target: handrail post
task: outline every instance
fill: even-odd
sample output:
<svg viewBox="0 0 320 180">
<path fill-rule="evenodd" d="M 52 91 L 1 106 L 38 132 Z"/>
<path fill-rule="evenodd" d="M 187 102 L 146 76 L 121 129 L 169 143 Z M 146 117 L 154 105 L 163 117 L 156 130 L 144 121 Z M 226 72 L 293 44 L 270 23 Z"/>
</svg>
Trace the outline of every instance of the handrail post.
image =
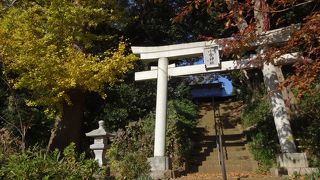
<svg viewBox="0 0 320 180">
<path fill-rule="evenodd" d="M 222 136 L 223 128 L 222 123 L 220 117 L 221 116 L 220 113 L 219 106 L 218 109 L 218 113 L 219 119 L 217 122 L 216 115 L 216 110 L 215 106 L 214 97 L 212 97 L 212 103 L 214 115 L 215 126 L 216 138 L 216 142 L 217 146 L 218 154 L 219 163 L 221 167 L 221 171 L 223 179 L 223 180 L 227 180 L 226 170 L 225 165 L 223 149 Z"/>
</svg>

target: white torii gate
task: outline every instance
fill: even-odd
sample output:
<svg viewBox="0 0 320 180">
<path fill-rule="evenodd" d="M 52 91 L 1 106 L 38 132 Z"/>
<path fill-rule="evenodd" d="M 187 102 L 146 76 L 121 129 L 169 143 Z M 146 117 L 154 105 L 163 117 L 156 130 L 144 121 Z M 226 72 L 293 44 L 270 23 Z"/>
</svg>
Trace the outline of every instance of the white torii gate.
<svg viewBox="0 0 320 180">
<path fill-rule="evenodd" d="M 207 69 L 204 64 L 179 67 L 168 67 L 169 60 L 174 60 L 193 57 L 200 57 L 203 55 L 204 49 L 218 44 L 225 39 L 220 39 L 220 40 L 196 42 L 164 46 L 142 47 L 132 46 L 132 53 L 140 55 L 140 59 L 146 62 L 151 62 L 158 61 L 158 65 L 157 69 L 139 72 L 135 72 L 135 80 L 139 81 L 151 79 L 157 79 L 156 119 L 155 126 L 154 157 L 148 159 L 151 166 L 152 176 L 156 178 L 161 178 L 165 176 L 169 166 L 168 159 L 165 155 L 165 141 L 166 127 L 167 105 L 167 89 L 168 77 L 175 76 L 189 75 L 205 73 L 220 72 L 229 71 L 237 69 L 262 68 L 265 84 L 270 95 L 272 110 L 280 144 L 282 153 L 289 153 L 296 152 L 296 148 L 291 131 L 288 115 L 285 109 L 285 104 L 281 92 L 277 89 L 278 79 L 276 73 L 275 66 L 271 63 L 263 65 L 259 67 L 250 63 L 255 58 L 232 61 L 225 61 L 221 62 L 220 67 L 213 69 Z M 262 45 L 280 43 L 288 40 L 293 29 L 297 29 L 297 25 L 293 26 L 269 31 L 260 36 L 256 42 L 251 45 L 254 46 L 258 46 Z M 297 60 L 297 53 L 283 55 L 281 58 L 274 60 L 275 64 L 291 63 Z"/>
</svg>

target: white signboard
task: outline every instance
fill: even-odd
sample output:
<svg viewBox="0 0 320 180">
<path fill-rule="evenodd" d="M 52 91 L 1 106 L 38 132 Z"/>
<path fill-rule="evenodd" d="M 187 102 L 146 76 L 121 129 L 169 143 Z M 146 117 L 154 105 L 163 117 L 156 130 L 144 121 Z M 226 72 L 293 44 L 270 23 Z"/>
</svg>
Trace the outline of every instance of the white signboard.
<svg viewBox="0 0 320 180">
<path fill-rule="evenodd" d="M 206 65 L 206 68 L 215 68 L 220 67 L 220 63 L 219 50 L 219 46 L 217 45 L 218 46 L 213 46 L 206 48 L 204 48 L 203 56 L 205 65 Z"/>
</svg>

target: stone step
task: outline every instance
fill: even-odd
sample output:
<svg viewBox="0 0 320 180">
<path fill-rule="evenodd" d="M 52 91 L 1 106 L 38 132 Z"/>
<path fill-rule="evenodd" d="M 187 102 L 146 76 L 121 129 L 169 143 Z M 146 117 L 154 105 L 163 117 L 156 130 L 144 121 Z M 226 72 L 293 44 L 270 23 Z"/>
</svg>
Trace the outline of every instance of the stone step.
<svg viewBox="0 0 320 180">
<path fill-rule="evenodd" d="M 246 146 L 246 143 L 240 142 L 225 142 L 223 146 L 224 151 L 230 152 L 234 152 L 245 151 L 249 153 L 249 152 Z M 210 142 L 206 142 L 197 144 L 194 148 L 193 146 L 193 150 L 192 154 L 203 153 L 201 152 L 206 151 L 213 152 L 217 150 L 216 145 L 216 143 Z"/>
<path fill-rule="evenodd" d="M 224 156 L 226 160 L 231 159 L 229 160 L 236 159 L 242 159 L 244 160 L 249 159 L 253 159 L 252 155 L 247 151 L 239 151 L 233 152 L 235 151 L 229 151 L 228 149 L 227 153 L 224 153 Z M 190 159 L 194 158 L 198 158 L 200 157 L 205 159 L 203 160 L 214 160 L 218 158 L 218 152 L 215 150 L 209 153 L 205 154 L 195 154 L 194 152 L 193 156 L 190 156 Z"/>
<path fill-rule="evenodd" d="M 224 156 L 226 162 L 227 161 L 232 161 L 243 160 L 245 161 L 250 160 L 254 160 L 252 156 L 250 154 L 246 155 L 239 156 L 235 155 L 228 155 L 230 154 Z M 214 155 L 216 156 L 211 156 L 207 157 L 205 161 L 217 161 L 219 160 L 218 155 Z"/>
<path fill-rule="evenodd" d="M 243 167 L 238 166 L 234 166 L 232 167 L 227 167 L 226 170 L 228 173 L 247 173 L 251 172 L 256 171 L 257 168 L 253 167 L 247 167 L 243 166 Z M 214 167 L 198 167 L 197 172 L 202 173 L 212 173 L 221 172 L 221 167 L 216 166 Z"/>
<path fill-rule="evenodd" d="M 246 172 L 251 172 L 255 171 L 258 167 L 257 163 L 248 163 L 238 164 L 234 164 L 230 163 L 232 164 L 225 164 L 226 171 L 229 173 L 232 172 L 237 172 L 241 173 Z M 221 170 L 221 166 L 217 163 L 215 164 L 205 164 L 198 167 L 198 172 L 203 173 L 209 173 L 220 172 Z"/>
<path fill-rule="evenodd" d="M 247 149 L 244 147 L 232 148 L 228 147 L 225 149 L 223 149 L 224 154 L 228 154 L 228 156 L 238 156 L 249 155 L 251 154 L 248 149 Z M 215 151 L 216 151 L 216 155 L 218 151 L 216 150 L 212 152 L 213 155 Z"/>
<path fill-rule="evenodd" d="M 235 134 L 231 133 L 229 134 L 225 134 L 222 136 L 222 140 L 225 141 L 243 141 L 247 142 L 245 141 L 247 140 L 244 134 Z"/>
<path fill-rule="evenodd" d="M 228 177 L 227 175 L 227 180 L 282 180 L 285 178 L 277 177 L 270 176 L 268 177 Z M 221 177 L 210 177 L 210 175 L 205 175 L 207 176 L 202 176 L 198 178 L 196 177 L 190 177 L 186 176 L 175 179 L 177 180 L 223 180 L 223 178 Z"/>
<path fill-rule="evenodd" d="M 255 162 L 256 162 L 255 160 L 250 157 L 228 157 L 228 159 L 225 158 L 225 163 L 228 164 L 228 163 L 241 164 L 248 162 L 248 163 Z M 214 163 L 218 163 L 219 161 L 218 157 L 217 156 L 215 157 L 209 157 L 204 161 L 200 164 Z"/>
<path fill-rule="evenodd" d="M 224 134 L 243 134 L 243 130 L 242 127 L 237 127 L 235 128 L 226 128 L 228 129 L 224 128 L 223 130 Z"/>
<path fill-rule="evenodd" d="M 241 149 L 233 149 L 227 148 L 227 151 L 224 151 L 224 156 L 226 160 L 244 160 L 253 159 L 252 155 L 250 154 L 248 150 L 240 148 Z M 215 160 L 213 161 L 218 160 L 218 153 L 216 149 L 207 152 L 203 151 L 203 153 L 192 153 L 189 158 L 190 159 L 201 159 L 202 162 L 206 161 Z"/>
<path fill-rule="evenodd" d="M 216 144 L 216 138 L 214 137 L 210 139 L 205 139 L 204 137 L 201 141 L 195 142 L 194 143 L 194 147 L 202 146 L 206 144 L 210 144 L 210 143 L 214 145 Z"/>
<path fill-rule="evenodd" d="M 207 162 L 211 163 L 214 162 L 219 162 L 218 154 L 213 156 L 201 157 L 190 157 L 189 160 L 189 164 L 192 165 L 198 165 L 205 164 Z M 228 156 L 230 155 L 224 157 L 224 158 L 226 162 L 230 162 L 245 161 L 255 161 L 254 158 L 249 155 L 237 156 Z"/>
<path fill-rule="evenodd" d="M 225 147 L 240 146 L 245 146 L 247 142 L 246 139 L 223 139 L 223 144 Z M 194 144 L 194 148 L 197 148 L 205 146 L 214 146 L 215 148 L 216 144 L 216 138 L 212 138 L 214 139 L 210 139 L 204 140 L 200 142 L 195 142 Z"/>
<path fill-rule="evenodd" d="M 223 131 L 223 135 L 224 139 L 229 138 L 237 139 L 241 139 L 245 138 L 245 133 L 244 135 L 243 130 L 233 129 L 228 129 Z M 196 139 L 207 140 L 214 140 L 216 136 L 216 134 L 214 130 L 212 131 L 214 132 L 203 134 L 199 132 L 204 131 L 201 129 L 206 129 L 204 128 L 197 128 L 199 129 L 195 131 L 198 132 L 194 138 Z"/>
<path fill-rule="evenodd" d="M 242 151 L 240 152 L 244 151 L 242 152 L 248 152 L 248 150 L 245 145 L 241 145 L 243 146 L 225 146 L 225 148 L 226 148 L 228 152 L 237 152 Z"/>
<path fill-rule="evenodd" d="M 254 160 L 250 159 L 246 160 L 226 160 L 225 163 L 227 166 L 238 165 L 244 165 L 248 164 L 253 166 L 257 168 L 258 167 L 258 163 Z M 198 167 L 205 166 L 220 166 L 219 164 L 219 160 L 209 160 L 211 161 L 198 162 L 194 162 L 191 164 L 190 162 L 189 166 L 190 168 L 195 167 L 200 168 Z"/>
<path fill-rule="evenodd" d="M 252 160 L 226 160 L 225 163 L 227 166 L 238 165 L 249 165 L 256 166 L 258 165 L 256 161 Z M 200 166 L 220 166 L 218 160 L 214 161 L 207 161 L 203 162 Z"/>
<path fill-rule="evenodd" d="M 257 162 L 253 159 L 242 159 L 238 158 L 240 159 L 232 158 L 234 159 L 225 160 L 225 164 L 239 164 L 252 163 L 257 164 Z M 214 164 L 219 164 L 219 159 L 217 158 L 210 158 L 206 160 L 201 162 L 199 161 L 195 161 L 191 164 L 190 162 L 190 165 L 197 166 L 207 165 Z"/>
<path fill-rule="evenodd" d="M 244 178 L 246 177 L 242 178 L 236 178 L 234 179 L 241 180 L 283 180 L 284 178 L 279 177 L 275 177 L 269 176 L 271 177 L 254 177 Z M 216 180 L 220 180 L 218 179 L 213 179 Z M 232 180 L 232 179 L 233 178 L 229 179 Z"/>
<path fill-rule="evenodd" d="M 246 140 L 242 139 L 226 139 L 224 140 L 223 141 L 223 146 L 227 148 L 234 149 L 232 148 L 242 147 L 246 148 L 247 142 Z M 195 149 L 205 147 L 216 147 L 216 139 L 211 139 L 213 140 L 206 140 L 199 142 L 195 142 L 193 148 Z"/>
<path fill-rule="evenodd" d="M 191 155 L 198 156 L 196 155 L 203 154 L 204 152 L 208 153 L 208 155 L 212 153 L 213 151 L 214 153 L 215 147 L 205 146 L 201 147 L 198 147 L 193 149 L 194 152 L 191 152 Z"/>
<path fill-rule="evenodd" d="M 225 160 L 251 160 L 255 159 L 253 157 L 248 150 L 244 149 L 245 150 L 233 149 L 229 149 L 225 150 L 224 148 L 224 153 L 223 153 Z M 215 148 L 215 150 L 211 152 L 206 156 L 205 161 L 216 160 L 217 160 L 219 156 L 218 157 L 218 152 Z"/>
</svg>

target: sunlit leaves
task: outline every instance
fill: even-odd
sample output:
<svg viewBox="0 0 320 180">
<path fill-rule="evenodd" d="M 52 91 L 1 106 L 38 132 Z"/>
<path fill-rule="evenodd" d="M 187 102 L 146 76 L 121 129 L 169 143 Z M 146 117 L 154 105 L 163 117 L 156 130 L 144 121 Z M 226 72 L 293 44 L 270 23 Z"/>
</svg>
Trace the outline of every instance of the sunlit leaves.
<svg viewBox="0 0 320 180">
<path fill-rule="evenodd" d="M 317 92 L 310 92 L 310 90 L 314 89 L 314 86 L 320 82 L 319 76 L 320 74 L 320 37 L 320 33 L 318 29 L 320 25 L 320 13 L 318 12 L 310 16 L 305 19 L 305 22 L 301 29 L 295 33 L 293 35 L 286 45 L 279 49 L 275 49 L 281 52 L 289 52 L 293 50 L 299 50 L 303 56 L 303 60 L 296 63 L 295 66 L 296 73 L 289 79 L 287 80 L 286 84 L 292 86 L 296 87 L 298 91 L 297 94 L 299 98 L 305 93 L 319 93 Z"/>
<path fill-rule="evenodd" d="M 121 11 L 116 10 L 116 5 L 114 1 L 99 1 L 88 0 L 84 1 L 80 0 L 73 1 L 63 0 L 49 0 L 51 1 L 25 2 L 19 6 L 15 6 L 8 9 L 0 20 L 0 57 L 6 69 L 7 75 L 11 78 L 11 82 L 16 89 L 29 89 L 33 94 L 33 99 L 28 101 L 28 105 L 38 105 L 55 106 L 68 99 L 68 92 L 73 89 L 80 89 L 90 91 L 97 92 L 103 95 L 103 86 L 106 84 L 113 84 L 121 79 L 123 75 L 133 67 L 132 63 L 136 58 L 132 55 L 127 55 L 124 41 L 120 42 L 117 48 L 108 50 L 103 54 L 97 55 L 89 53 L 87 49 L 94 47 L 95 40 L 115 42 L 116 35 L 110 34 L 95 34 L 91 31 L 100 24 L 111 25 L 118 23 L 122 17 Z"/>
</svg>

